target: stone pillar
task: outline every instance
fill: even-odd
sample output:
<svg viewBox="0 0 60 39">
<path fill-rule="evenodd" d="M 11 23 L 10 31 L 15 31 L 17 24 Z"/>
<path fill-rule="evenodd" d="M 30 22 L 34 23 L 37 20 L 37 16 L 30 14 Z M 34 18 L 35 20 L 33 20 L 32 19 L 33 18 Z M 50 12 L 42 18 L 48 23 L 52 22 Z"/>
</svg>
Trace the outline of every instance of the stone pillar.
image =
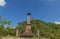
<svg viewBox="0 0 60 39">
<path fill-rule="evenodd" d="M 32 14 L 28 13 L 27 14 L 27 23 L 26 28 L 26 32 L 29 32 L 29 29 L 31 31 L 30 19 L 30 15 Z"/>
<path fill-rule="evenodd" d="M 23 36 L 31 36 L 32 38 L 33 34 L 31 30 L 30 18 L 31 13 L 28 12 L 27 15 L 27 21 L 26 28 L 25 32 L 20 35 Z"/>
<path fill-rule="evenodd" d="M 28 13 L 27 14 L 27 24 L 30 24 L 30 15 L 32 14 Z"/>
<path fill-rule="evenodd" d="M 37 31 L 37 36 L 40 37 L 39 28 Z"/>
<path fill-rule="evenodd" d="M 18 37 L 18 36 L 19 31 L 17 27 L 16 29 L 16 37 Z"/>
</svg>

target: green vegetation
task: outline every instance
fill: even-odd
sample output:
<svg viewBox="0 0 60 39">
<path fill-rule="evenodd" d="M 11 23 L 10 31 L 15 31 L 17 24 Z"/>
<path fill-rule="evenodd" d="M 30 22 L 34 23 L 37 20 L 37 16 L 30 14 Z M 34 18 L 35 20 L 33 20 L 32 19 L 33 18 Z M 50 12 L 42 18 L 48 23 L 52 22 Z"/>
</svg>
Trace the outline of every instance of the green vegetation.
<svg viewBox="0 0 60 39">
<path fill-rule="evenodd" d="M 60 39 L 60 24 L 49 23 L 51 22 L 47 23 L 46 22 L 39 20 L 31 20 L 32 33 L 33 32 L 34 33 L 34 37 L 37 37 L 37 30 L 39 29 L 40 34 L 40 38 L 45 38 L 56 39 Z M 11 25 L 11 21 L 4 19 L 2 19 L 1 15 L 0 17 L 0 36 L 7 36 L 8 35 L 15 36 L 16 32 L 16 26 L 14 29 L 13 26 Z M 26 21 L 24 22 L 18 23 L 17 27 L 19 30 L 19 37 L 21 33 L 25 31 Z"/>
</svg>

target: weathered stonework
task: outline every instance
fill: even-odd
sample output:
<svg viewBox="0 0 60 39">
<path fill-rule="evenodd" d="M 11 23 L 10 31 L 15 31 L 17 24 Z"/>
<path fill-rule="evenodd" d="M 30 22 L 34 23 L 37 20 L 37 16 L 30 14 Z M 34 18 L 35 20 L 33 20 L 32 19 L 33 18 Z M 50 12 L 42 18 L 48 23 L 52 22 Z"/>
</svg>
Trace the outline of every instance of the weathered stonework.
<svg viewBox="0 0 60 39">
<path fill-rule="evenodd" d="M 20 35 L 23 36 L 33 36 L 33 34 L 31 30 L 30 19 L 30 15 L 32 14 L 28 13 L 27 14 L 27 23 L 25 32 Z"/>
</svg>

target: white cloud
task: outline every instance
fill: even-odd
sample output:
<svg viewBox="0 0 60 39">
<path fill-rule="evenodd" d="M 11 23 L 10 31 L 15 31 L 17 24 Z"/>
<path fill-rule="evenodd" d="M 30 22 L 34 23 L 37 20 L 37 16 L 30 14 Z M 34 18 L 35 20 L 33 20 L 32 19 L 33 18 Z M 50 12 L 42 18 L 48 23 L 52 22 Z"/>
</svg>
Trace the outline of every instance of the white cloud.
<svg viewBox="0 0 60 39">
<path fill-rule="evenodd" d="M 5 6 L 6 3 L 5 0 L 0 0 L 0 6 Z"/>
<path fill-rule="evenodd" d="M 56 24 L 60 24 L 60 22 L 53 22 Z"/>
</svg>

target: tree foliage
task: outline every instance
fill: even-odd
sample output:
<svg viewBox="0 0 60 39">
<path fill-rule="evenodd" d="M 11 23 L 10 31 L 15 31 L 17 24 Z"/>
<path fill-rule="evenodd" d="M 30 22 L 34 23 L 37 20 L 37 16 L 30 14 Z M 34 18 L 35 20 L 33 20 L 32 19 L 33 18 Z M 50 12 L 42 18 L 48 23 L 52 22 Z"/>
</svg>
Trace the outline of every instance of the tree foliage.
<svg viewBox="0 0 60 39">
<path fill-rule="evenodd" d="M 35 36 L 38 28 L 40 32 L 40 37 L 48 38 L 53 39 L 58 39 L 59 38 L 60 39 L 60 33 L 59 35 L 60 31 L 60 24 L 56 24 L 49 22 L 47 23 L 43 21 L 39 20 L 31 20 L 31 25 L 32 31 L 34 34 Z M 26 22 L 23 22 L 18 25 L 20 31 L 25 31 Z"/>
</svg>

